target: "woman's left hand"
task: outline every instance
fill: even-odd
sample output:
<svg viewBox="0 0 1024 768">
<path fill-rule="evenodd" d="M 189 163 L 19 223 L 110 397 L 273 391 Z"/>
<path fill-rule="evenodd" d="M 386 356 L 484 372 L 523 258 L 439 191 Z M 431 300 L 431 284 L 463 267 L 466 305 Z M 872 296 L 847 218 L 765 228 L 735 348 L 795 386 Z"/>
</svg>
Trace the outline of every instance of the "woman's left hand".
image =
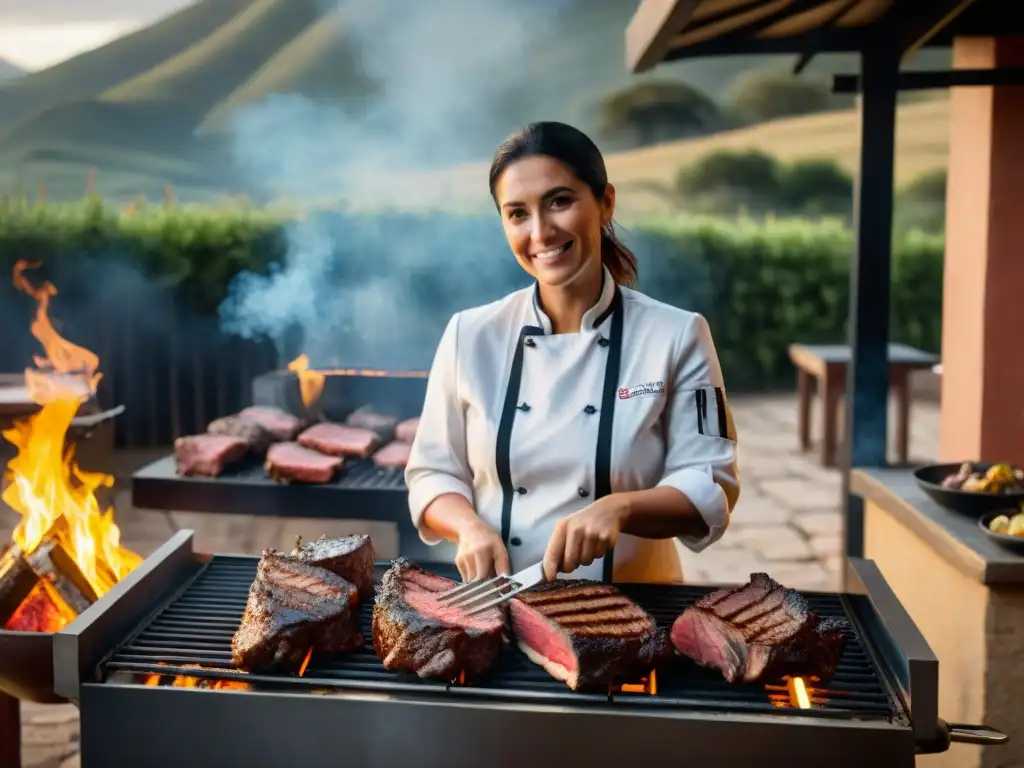
<svg viewBox="0 0 1024 768">
<path fill-rule="evenodd" d="M 568 516 L 558 523 L 551 537 L 543 562 L 543 571 L 547 580 L 554 580 L 559 573 L 569 573 L 581 566 L 589 565 L 602 556 L 615 545 L 628 511 L 628 505 L 620 494 L 611 494 L 594 502 L 584 509 Z"/>
</svg>

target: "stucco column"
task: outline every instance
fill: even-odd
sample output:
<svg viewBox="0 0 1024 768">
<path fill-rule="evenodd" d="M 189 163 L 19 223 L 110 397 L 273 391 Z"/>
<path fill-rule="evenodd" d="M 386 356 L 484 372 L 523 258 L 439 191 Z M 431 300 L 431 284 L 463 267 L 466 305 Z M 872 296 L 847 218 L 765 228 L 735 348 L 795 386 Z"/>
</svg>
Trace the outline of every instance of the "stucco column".
<svg viewBox="0 0 1024 768">
<path fill-rule="evenodd" d="M 1010 461 L 1024 466 L 1024 86 L 952 88 L 951 97 L 943 314 L 940 440 L 940 460 Z M 953 67 L 969 69 L 1024 66 L 1024 38 L 964 38 L 954 41 Z"/>
</svg>

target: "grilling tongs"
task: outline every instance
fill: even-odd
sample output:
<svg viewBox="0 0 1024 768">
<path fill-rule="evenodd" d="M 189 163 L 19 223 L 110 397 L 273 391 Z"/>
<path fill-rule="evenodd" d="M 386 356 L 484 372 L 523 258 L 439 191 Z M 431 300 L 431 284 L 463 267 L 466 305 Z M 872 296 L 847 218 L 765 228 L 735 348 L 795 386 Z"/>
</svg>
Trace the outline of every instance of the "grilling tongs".
<svg viewBox="0 0 1024 768">
<path fill-rule="evenodd" d="M 537 563 L 511 576 L 500 575 L 487 579 L 477 579 L 460 585 L 440 596 L 440 601 L 454 607 L 462 608 L 470 616 L 497 606 L 509 600 L 521 592 L 545 580 L 542 563 Z"/>
</svg>

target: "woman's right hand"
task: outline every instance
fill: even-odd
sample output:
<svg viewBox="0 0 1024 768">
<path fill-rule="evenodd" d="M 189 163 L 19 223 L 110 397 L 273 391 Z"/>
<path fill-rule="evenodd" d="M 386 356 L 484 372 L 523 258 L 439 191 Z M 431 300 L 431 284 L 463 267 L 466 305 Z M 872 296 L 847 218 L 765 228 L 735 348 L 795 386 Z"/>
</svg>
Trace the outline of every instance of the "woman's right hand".
<svg viewBox="0 0 1024 768">
<path fill-rule="evenodd" d="M 455 563 L 464 581 L 490 577 L 500 574 L 510 574 L 510 560 L 502 538 L 494 529 L 482 520 L 476 518 L 460 527 L 457 540 L 457 551 Z"/>
</svg>

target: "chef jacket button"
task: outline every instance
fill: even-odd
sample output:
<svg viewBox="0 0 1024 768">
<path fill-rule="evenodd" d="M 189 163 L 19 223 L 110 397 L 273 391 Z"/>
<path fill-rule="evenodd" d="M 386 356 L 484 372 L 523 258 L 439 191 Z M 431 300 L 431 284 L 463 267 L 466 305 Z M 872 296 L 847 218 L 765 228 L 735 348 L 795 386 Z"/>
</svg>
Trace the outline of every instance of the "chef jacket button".
<svg viewBox="0 0 1024 768">
<path fill-rule="evenodd" d="M 509 543 L 513 546 L 519 546 L 522 544 L 522 540 L 518 537 L 512 537 Z"/>
<path fill-rule="evenodd" d="M 528 347 L 534 347 L 537 345 L 536 344 L 533 338 L 529 337 L 527 337 L 524 341 L 524 345 Z"/>
<path fill-rule="evenodd" d="M 530 411 L 531 407 L 525 402 L 523 402 L 523 403 L 517 406 L 516 405 L 517 409 L 523 412 L 527 412 Z"/>
<path fill-rule="evenodd" d="M 521 486 L 516 488 L 516 493 L 520 495 L 524 495 L 527 493 L 527 489 Z"/>
<path fill-rule="evenodd" d="M 582 487 L 578 488 L 578 495 L 582 498 L 587 498 L 590 494 L 590 492 L 586 489 Z"/>
<path fill-rule="evenodd" d="M 602 336 L 598 338 L 598 342 L 599 346 L 604 347 L 608 347 L 610 343 L 609 339 Z"/>
<path fill-rule="evenodd" d="M 584 409 L 584 413 L 589 415 L 593 414 L 598 410 L 591 404 L 587 404 Z"/>
</svg>

